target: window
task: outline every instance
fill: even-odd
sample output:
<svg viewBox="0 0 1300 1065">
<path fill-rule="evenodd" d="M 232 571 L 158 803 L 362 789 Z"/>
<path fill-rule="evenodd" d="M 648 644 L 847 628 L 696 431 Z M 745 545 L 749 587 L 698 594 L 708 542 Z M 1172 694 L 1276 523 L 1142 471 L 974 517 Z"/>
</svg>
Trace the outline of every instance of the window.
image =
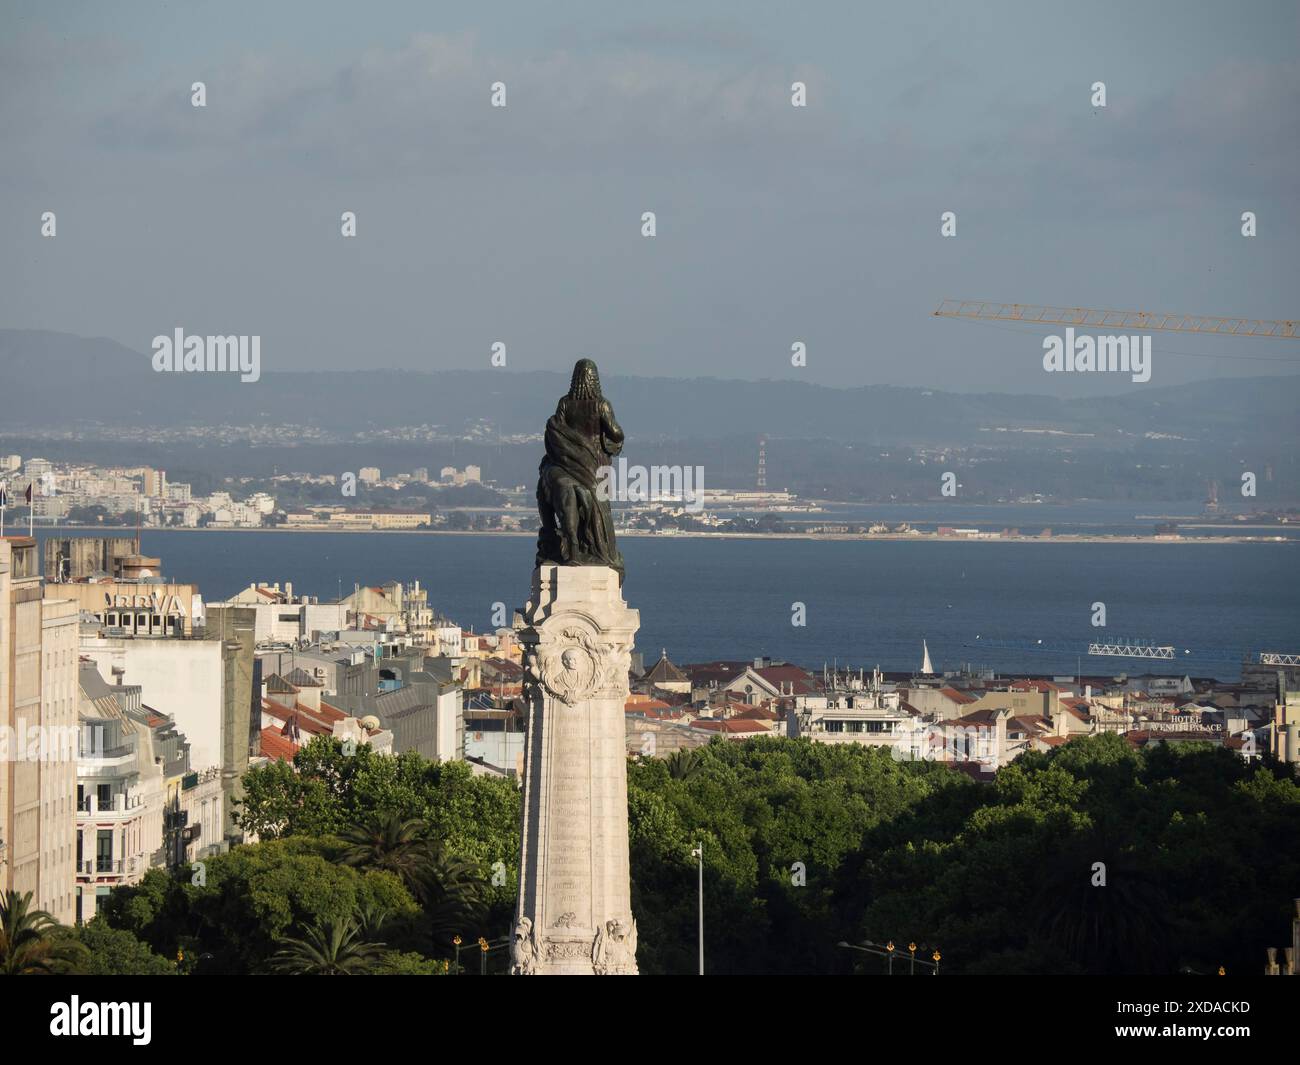
<svg viewBox="0 0 1300 1065">
<path fill-rule="evenodd" d="M 113 830 L 98 830 L 97 835 L 96 871 L 102 873 L 112 871 L 113 859 Z"/>
</svg>

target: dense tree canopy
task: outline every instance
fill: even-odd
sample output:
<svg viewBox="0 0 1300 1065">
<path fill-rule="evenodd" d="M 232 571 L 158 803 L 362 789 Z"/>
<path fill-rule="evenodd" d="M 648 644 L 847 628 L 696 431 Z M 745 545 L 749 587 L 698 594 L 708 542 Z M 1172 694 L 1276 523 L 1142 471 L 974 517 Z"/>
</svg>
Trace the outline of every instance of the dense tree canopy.
<svg viewBox="0 0 1300 1065">
<path fill-rule="evenodd" d="M 1266 946 L 1279 944 L 1289 931 L 1290 902 L 1300 881 L 1300 786 L 1285 766 L 1247 764 L 1230 752 L 1205 745 L 1167 745 L 1139 751 L 1115 735 L 1075 740 L 1049 753 L 1024 755 L 986 785 L 939 764 L 897 762 L 884 749 L 776 738 L 712 743 L 689 757 L 629 763 L 629 809 L 634 911 L 639 930 L 639 965 L 645 973 L 690 973 L 696 966 L 697 842 L 704 848 L 706 967 L 716 973 L 881 971 L 884 961 L 839 947 L 840 941 L 916 942 L 924 957 L 938 947 L 946 972 L 1135 973 L 1258 969 Z M 474 776 L 464 763 L 431 763 L 414 754 L 384 759 L 363 746 L 349 757 L 335 740 L 317 739 L 298 752 L 296 769 L 278 763 L 249 771 L 240 818 L 264 840 L 206 861 L 203 880 L 151 871 L 139 885 L 115 891 L 105 907 L 105 923 L 130 933 L 163 959 L 185 953 L 184 971 L 255 972 L 330 948 L 358 958 L 345 971 L 435 973 L 445 971 L 453 926 L 466 943 L 508 935 L 516 887 L 519 799 L 511 781 Z"/>
</svg>

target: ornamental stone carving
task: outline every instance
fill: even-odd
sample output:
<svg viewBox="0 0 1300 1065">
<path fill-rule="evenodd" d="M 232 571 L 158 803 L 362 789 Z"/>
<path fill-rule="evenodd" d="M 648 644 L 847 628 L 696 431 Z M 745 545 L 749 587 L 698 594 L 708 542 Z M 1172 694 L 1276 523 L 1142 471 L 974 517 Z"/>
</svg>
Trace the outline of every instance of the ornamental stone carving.
<svg viewBox="0 0 1300 1065">
<path fill-rule="evenodd" d="M 588 627 L 576 620 L 565 624 L 553 619 L 542 630 L 542 640 L 533 648 L 529 648 L 525 666 L 528 678 L 569 707 L 596 696 L 626 696 L 631 644 L 600 641 Z"/>
<path fill-rule="evenodd" d="M 637 936 L 635 920 L 624 921 L 613 919 L 607 921 L 597 932 L 592 949 L 592 964 L 596 975 L 636 974 L 637 970 L 635 957 Z"/>
<path fill-rule="evenodd" d="M 516 923 L 512 948 L 511 975 L 532 975 L 536 972 L 539 954 L 531 919 L 523 917 Z"/>
</svg>

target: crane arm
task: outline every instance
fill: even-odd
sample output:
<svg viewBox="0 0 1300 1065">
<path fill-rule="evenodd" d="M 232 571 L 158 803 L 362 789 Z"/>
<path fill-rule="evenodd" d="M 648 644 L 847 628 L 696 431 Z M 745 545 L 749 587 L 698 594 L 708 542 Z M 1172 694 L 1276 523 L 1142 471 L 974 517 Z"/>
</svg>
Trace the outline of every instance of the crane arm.
<svg viewBox="0 0 1300 1065">
<path fill-rule="evenodd" d="M 1224 335 L 1300 339 L 1297 320 L 1280 321 L 1178 314 L 1054 307 L 985 301 L 944 299 L 932 314 L 939 317 L 1010 321 L 1053 326 L 1077 326 L 1121 331 L 1133 329 Z"/>
</svg>

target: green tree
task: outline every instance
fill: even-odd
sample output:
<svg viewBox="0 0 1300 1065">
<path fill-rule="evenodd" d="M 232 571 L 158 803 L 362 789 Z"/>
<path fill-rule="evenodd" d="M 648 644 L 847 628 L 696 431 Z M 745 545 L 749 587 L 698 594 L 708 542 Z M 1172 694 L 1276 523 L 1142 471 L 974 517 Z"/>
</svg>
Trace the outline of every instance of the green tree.
<svg viewBox="0 0 1300 1065">
<path fill-rule="evenodd" d="M 669 776 L 674 780 L 684 781 L 690 779 L 701 771 L 704 765 L 703 758 L 695 750 L 685 749 L 679 749 L 668 756 L 666 760 Z"/>
<path fill-rule="evenodd" d="M 415 952 L 390 951 L 385 952 L 370 970 L 370 975 L 447 975 L 449 971 L 449 963 L 445 960 L 432 959 Z"/>
<path fill-rule="evenodd" d="M 105 919 L 97 915 L 94 919 L 76 929 L 75 935 L 86 949 L 85 959 L 77 967 L 78 972 L 87 975 L 175 975 L 177 968 L 176 963 L 157 954 L 131 932 L 111 927 Z"/>
<path fill-rule="evenodd" d="M 350 919 L 327 921 L 308 927 L 300 938 L 282 937 L 277 941 L 280 949 L 270 958 L 269 967 L 273 972 L 295 975 L 352 975 L 369 973 L 385 956 L 385 944 L 365 941 L 355 921 Z"/>
<path fill-rule="evenodd" d="M 338 859 L 348 866 L 388 870 L 397 875 L 417 899 L 423 895 L 425 871 L 439 848 L 430 836 L 428 823 L 418 818 L 404 818 L 392 811 L 377 811 L 344 828 L 340 835 L 344 847 Z"/>
<path fill-rule="evenodd" d="M 32 908 L 32 894 L 6 890 L 0 897 L 0 975 L 48 975 L 64 970 L 76 957 L 67 940 L 57 934 L 60 927 L 46 911 Z"/>
<path fill-rule="evenodd" d="M 487 887 L 475 864 L 448 856 L 439 842 L 432 837 L 430 825 L 420 818 L 402 818 L 391 811 L 378 811 L 345 830 L 340 837 L 343 845 L 339 858 L 345 865 L 388 871 L 399 877 L 413 896 L 423 905 L 430 935 L 436 943 L 443 943 L 453 935 L 481 927 L 487 908 Z"/>
</svg>

